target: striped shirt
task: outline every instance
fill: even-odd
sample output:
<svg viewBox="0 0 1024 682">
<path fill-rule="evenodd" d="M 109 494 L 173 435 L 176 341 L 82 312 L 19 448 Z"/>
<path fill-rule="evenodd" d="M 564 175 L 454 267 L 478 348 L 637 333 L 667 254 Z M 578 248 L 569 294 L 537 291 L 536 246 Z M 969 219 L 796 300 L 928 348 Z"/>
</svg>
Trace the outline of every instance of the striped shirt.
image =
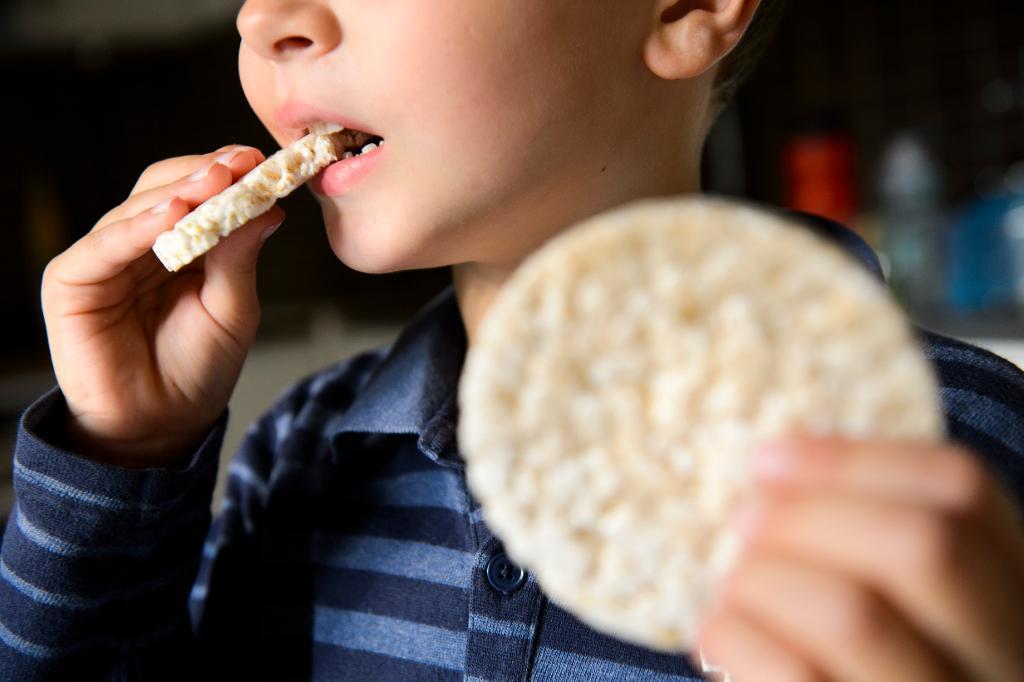
<svg viewBox="0 0 1024 682">
<path fill-rule="evenodd" d="M 416 314 L 394 343 L 359 354 L 295 383 L 250 428 L 231 465 L 224 503 L 212 525 L 209 507 L 227 415 L 226 411 L 183 469 L 132 471 L 96 463 L 57 447 L 67 404 L 56 386 L 27 409 L 19 425 L 14 460 L 16 504 L 8 521 L 0 555 L 0 678 L 14 680 L 71 679 L 450 680 L 703 680 L 699 661 L 651 651 L 594 631 L 547 598 L 532 576 L 507 561 L 468 489 L 456 441 L 457 389 L 467 336 L 450 286 Z M 950 436 L 971 448 L 1020 502 L 1024 496 L 1024 374 L 1007 361 L 978 348 L 918 328 L 922 347 L 937 372 Z M 804 223 L 844 247 L 881 279 L 877 260 L 869 247 L 848 229 L 807 216 Z"/>
</svg>

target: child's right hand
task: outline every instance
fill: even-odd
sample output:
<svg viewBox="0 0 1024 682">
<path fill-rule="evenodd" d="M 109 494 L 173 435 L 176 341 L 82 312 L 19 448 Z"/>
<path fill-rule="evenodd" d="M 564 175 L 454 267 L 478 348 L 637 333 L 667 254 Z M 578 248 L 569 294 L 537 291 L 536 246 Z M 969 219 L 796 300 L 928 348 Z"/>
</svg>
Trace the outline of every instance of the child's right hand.
<svg viewBox="0 0 1024 682">
<path fill-rule="evenodd" d="M 265 159 L 257 149 L 232 144 L 211 154 L 179 157 L 156 162 L 144 171 L 128 199 L 102 217 L 93 229 L 48 264 L 42 278 L 41 298 L 53 368 L 68 405 L 67 446 L 94 459 L 131 468 L 178 466 L 225 409 L 258 326 L 260 311 L 256 290 L 255 268 L 264 233 L 284 219 L 284 212 L 277 206 L 230 235 L 210 252 L 177 273 L 168 273 L 150 250 L 156 238 L 206 199 L 222 191 Z M 205 177 L 192 181 L 190 174 L 209 168 Z M 171 201 L 162 214 L 151 210 L 167 200 Z"/>
</svg>

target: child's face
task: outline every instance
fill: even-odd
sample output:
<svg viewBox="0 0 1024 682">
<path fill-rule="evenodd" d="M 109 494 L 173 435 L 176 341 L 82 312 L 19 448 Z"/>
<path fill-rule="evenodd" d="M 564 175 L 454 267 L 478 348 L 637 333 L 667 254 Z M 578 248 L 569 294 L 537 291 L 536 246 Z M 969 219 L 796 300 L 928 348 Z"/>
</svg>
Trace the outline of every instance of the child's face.
<svg viewBox="0 0 1024 682">
<path fill-rule="evenodd" d="M 362 122 L 386 141 L 373 170 L 341 196 L 318 195 L 333 252 L 346 264 L 364 272 L 388 272 L 473 261 L 513 264 L 554 233 L 578 219 L 644 192 L 675 190 L 669 183 L 676 166 L 666 166 L 665 149 L 678 141 L 653 138 L 645 128 L 679 112 L 657 113 L 664 96 L 659 80 L 645 68 L 640 52 L 651 22 L 649 4 L 613 0 L 334 0 L 308 1 L 248 0 L 239 13 L 241 83 L 249 103 L 268 130 L 282 146 L 298 138 L 298 129 L 283 129 L 275 114 L 288 100 L 298 100 Z"/>
</svg>

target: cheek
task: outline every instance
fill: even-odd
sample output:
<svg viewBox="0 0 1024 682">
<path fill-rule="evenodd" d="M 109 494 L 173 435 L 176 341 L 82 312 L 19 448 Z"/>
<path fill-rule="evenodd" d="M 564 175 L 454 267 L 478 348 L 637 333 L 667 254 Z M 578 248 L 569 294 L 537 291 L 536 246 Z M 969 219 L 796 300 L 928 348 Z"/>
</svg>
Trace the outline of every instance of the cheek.
<svg viewBox="0 0 1024 682">
<path fill-rule="evenodd" d="M 240 47 L 238 60 L 239 78 L 243 92 L 251 108 L 265 128 L 269 131 L 281 147 L 287 139 L 277 128 L 273 121 L 274 94 L 272 86 L 274 82 L 274 76 L 269 66 L 255 55 L 243 42 Z"/>
<path fill-rule="evenodd" d="M 544 49 L 532 43 L 524 32 L 528 17 L 519 16 L 525 12 L 506 10 L 504 2 L 469 2 L 462 0 L 437 0 L 427 3 L 410 3 L 398 28 L 386 34 L 387 45 L 377 52 L 387 56 L 387 64 L 377 66 L 378 83 L 387 84 L 385 91 L 400 97 L 400 109 L 405 131 L 415 138 L 416 145 L 438 164 L 453 155 L 461 159 L 492 155 L 511 145 L 520 145 L 537 122 L 538 104 L 544 100 L 534 63 Z M 517 0 L 516 5 L 526 8 L 535 4 L 534 0 Z"/>
<path fill-rule="evenodd" d="M 239 48 L 238 63 L 239 80 L 244 94 L 250 106 L 259 117 L 262 123 L 267 123 L 261 112 L 266 95 L 264 91 L 266 86 L 261 84 L 258 74 L 260 67 L 259 62 L 243 42 Z"/>
<path fill-rule="evenodd" d="M 412 161 L 419 177 L 448 183 L 435 191 L 456 192 L 483 203 L 508 202 L 510 196 L 527 193 L 587 162 L 597 147 L 612 137 L 606 129 L 615 117 L 604 104 L 603 85 L 610 70 L 630 61 L 616 54 L 610 57 L 608 45 L 581 28 L 577 33 L 565 10 L 550 1 L 518 0 L 514 3 L 490 2 L 467 3 L 480 8 L 510 7 L 508 11 L 492 12 L 462 8 L 440 23 L 425 23 L 434 30 L 418 30 L 410 42 L 392 45 L 388 76 L 402 95 L 406 130 L 417 153 Z M 403 69 L 401 61 L 413 66 Z"/>
</svg>

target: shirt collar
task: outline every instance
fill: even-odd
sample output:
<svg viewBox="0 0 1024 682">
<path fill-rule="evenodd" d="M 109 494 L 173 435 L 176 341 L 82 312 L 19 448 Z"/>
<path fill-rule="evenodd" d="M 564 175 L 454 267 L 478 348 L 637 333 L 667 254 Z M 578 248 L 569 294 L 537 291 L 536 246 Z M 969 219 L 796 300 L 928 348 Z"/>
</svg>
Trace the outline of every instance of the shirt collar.
<svg viewBox="0 0 1024 682">
<path fill-rule="evenodd" d="M 451 284 L 416 314 L 389 349 L 329 434 L 335 458 L 339 457 L 338 438 L 347 433 L 416 435 L 418 450 L 440 464 L 460 469 L 464 465 L 456 444 L 456 425 L 458 418 L 457 388 L 467 348 L 467 335 Z M 851 230 L 827 219 L 804 213 L 784 212 L 853 256 L 878 279 L 884 283 L 883 273 L 876 255 L 864 240 Z"/>
<path fill-rule="evenodd" d="M 786 210 L 781 212 L 782 217 L 790 217 L 816 234 L 831 242 L 852 256 L 872 274 L 880 283 L 885 284 L 885 278 L 879 259 L 873 250 L 865 240 L 853 230 L 841 224 L 818 215 L 795 211 Z"/>
<path fill-rule="evenodd" d="M 455 424 L 457 420 L 457 386 L 467 348 L 467 337 L 452 285 L 449 285 L 417 313 L 396 339 L 347 409 L 336 422 L 330 435 L 335 457 L 339 457 L 338 436 L 345 433 L 410 434 L 418 436 L 417 446 L 427 456 L 442 464 L 462 466 L 455 444 Z"/>
</svg>

